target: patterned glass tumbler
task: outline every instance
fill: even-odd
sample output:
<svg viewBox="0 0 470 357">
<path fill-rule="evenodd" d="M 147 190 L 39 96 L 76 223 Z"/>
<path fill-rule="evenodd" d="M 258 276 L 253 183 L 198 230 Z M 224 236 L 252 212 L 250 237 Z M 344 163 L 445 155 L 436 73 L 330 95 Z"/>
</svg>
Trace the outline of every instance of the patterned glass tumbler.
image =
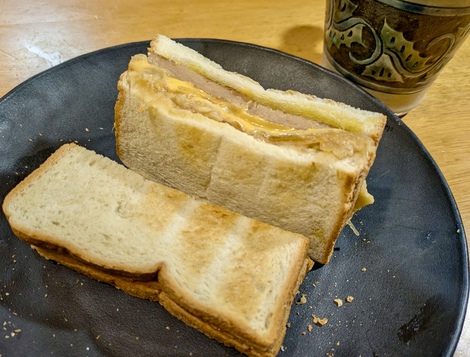
<svg viewBox="0 0 470 357">
<path fill-rule="evenodd" d="M 322 62 L 323 66 L 344 76 L 359 85 L 380 100 L 399 116 L 403 116 L 418 105 L 423 99 L 427 91 L 441 70 L 459 48 L 470 31 L 470 0 L 327 0 L 324 47 Z"/>
</svg>

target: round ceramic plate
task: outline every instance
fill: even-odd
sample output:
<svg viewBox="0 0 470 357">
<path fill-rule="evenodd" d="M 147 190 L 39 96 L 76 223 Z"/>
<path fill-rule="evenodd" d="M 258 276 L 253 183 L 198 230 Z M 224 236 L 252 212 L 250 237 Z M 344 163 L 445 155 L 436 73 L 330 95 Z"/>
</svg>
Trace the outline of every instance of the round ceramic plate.
<svg viewBox="0 0 470 357">
<path fill-rule="evenodd" d="M 368 178 L 368 187 L 377 202 L 357 213 L 353 220 L 358 236 L 347 225 L 341 234 L 331 262 L 310 272 L 299 291 L 307 298 L 306 304 L 293 305 L 281 356 L 452 356 L 462 327 L 468 295 L 468 257 L 463 227 L 455 202 L 437 166 L 413 133 L 383 105 L 342 78 L 304 60 L 273 50 L 243 43 L 203 39 L 186 39 L 181 41 L 229 69 L 251 76 L 266 87 L 297 90 L 342 101 L 357 107 L 382 112 L 389 118 L 375 163 Z M 87 278 L 54 262 L 45 260 L 14 236 L 3 214 L 0 214 L 0 356 L 6 356 L 235 356 L 239 353 L 204 336 L 171 316 L 157 303 L 131 297 L 113 287 Z M 113 109 L 117 94 L 116 83 L 132 55 L 146 52 L 148 41 L 109 48 L 79 57 L 47 70 L 17 87 L 0 100 L 0 199 L 63 143 L 73 141 L 116 160 Z M 313 323 L 312 315 L 329 319 L 325 325 L 319 326 Z M 334 299 L 340 299 L 345 303 L 338 307 Z M 344 301 L 348 296 L 354 299 L 350 302 Z"/>
</svg>

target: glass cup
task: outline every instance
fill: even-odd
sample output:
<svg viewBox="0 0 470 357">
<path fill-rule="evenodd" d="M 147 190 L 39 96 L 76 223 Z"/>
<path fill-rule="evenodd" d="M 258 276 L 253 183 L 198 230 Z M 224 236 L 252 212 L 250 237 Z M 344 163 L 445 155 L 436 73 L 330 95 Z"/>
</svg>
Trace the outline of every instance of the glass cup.
<svg viewBox="0 0 470 357">
<path fill-rule="evenodd" d="M 324 47 L 322 62 L 323 66 L 340 74 L 351 80 L 379 99 L 398 115 L 402 116 L 417 106 L 423 99 L 426 92 L 434 81 L 440 71 L 456 52 L 470 31 L 470 0 L 327 0 Z"/>
</svg>

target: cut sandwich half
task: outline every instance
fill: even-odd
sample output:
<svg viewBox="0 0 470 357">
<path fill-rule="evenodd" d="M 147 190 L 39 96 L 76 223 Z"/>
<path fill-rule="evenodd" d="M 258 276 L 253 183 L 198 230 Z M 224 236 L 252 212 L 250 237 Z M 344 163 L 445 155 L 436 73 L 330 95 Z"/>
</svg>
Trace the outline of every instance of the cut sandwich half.
<svg viewBox="0 0 470 357">
<path fill-rule="evenodd" d="M 132 295 L 160 302 L 173 315 L 207 335 L 250 356 L 275 356 L 280 349 L 286 330 L 286 324 L 295 294 L 312 262 L 307 256 L 308 240 L 303 236 L 265 224 L 191 197 L 181 192 L 145 179 L 140 175 L 111 160 L 74 144 L 66 144 L 53 154 L 49 159 L 8 194 L 3 204 L 3 209 L 13 231 L 21 239 L 30 244 L 42 255 L 98 280 L 114 285 Z"/>
<path fill-rule="evenodd" d="M 374 198 L 367 192 L 365 179 L 373 163 L 386 121 L 384 115 L 353 108 L 344 104 L 292 91 L 267 90 L 253 80 L 237 73 L 229 72 L 197 52 L 160 34 L 151 43 L 148 56 L 139 53 L 131 59 L 127 71 L 122 74 L 118 84 L 119 94 L 115 109 L 115 124 L 118 155 L 125 165 L 152 180 L 165 184 L 242 214 L 308 237 L 310 242 L 309 253 L 311 258 L 320 263 L 328 263 L 340 232 L 355 211 L 372 202 Z"/>
</svg>

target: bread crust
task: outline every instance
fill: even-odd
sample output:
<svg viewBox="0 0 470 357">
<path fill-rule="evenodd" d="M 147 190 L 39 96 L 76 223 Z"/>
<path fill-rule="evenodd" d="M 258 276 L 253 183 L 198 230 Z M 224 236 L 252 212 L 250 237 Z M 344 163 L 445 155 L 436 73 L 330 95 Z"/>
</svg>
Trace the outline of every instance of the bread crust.
<svg viewBox="0 0 470 357">
<path fill-rule="evenodd" d="M 253 340 L 253 336 L 245 331 L 240 332 L 237 325 L 228 325 L 221 329 L 220 317 L 203 315 L 199 313 L 192 313 L 192 309 L 188 309 L 180 305 L 166 292 L 165 285 L 160 283 L 158 278 L 148 281 L 137 281 L 132 278 L 101 270 L 98 266 L 93 266 L 73 256 L 54 249 L 41 247 L 32 245 L 32 248 L 45 258 L 56 262 L 93 279 L 112 285 L 130 295 L 139 298 L 158 302 L 171 314 L 189 326 L 193 327 L 207 336 L 239 351 L 250 357 L 273 357 L 277 355 L 285 336 L 286 331 L 284 327 L 288 321 L 290 306 L 284 306 L 284 312 L 281 320 L 278 324 L 279 330 L 274 333 L 278 337 L 267 348 L 264 342 Z M 310 259 L 304 259 L 300 269 L 301 273 L 295 283 L 295 287 L 289 294 L 288 300 L 292 301 L 307 272 L 311 269 L 313 264 Z"/>
</svg>

